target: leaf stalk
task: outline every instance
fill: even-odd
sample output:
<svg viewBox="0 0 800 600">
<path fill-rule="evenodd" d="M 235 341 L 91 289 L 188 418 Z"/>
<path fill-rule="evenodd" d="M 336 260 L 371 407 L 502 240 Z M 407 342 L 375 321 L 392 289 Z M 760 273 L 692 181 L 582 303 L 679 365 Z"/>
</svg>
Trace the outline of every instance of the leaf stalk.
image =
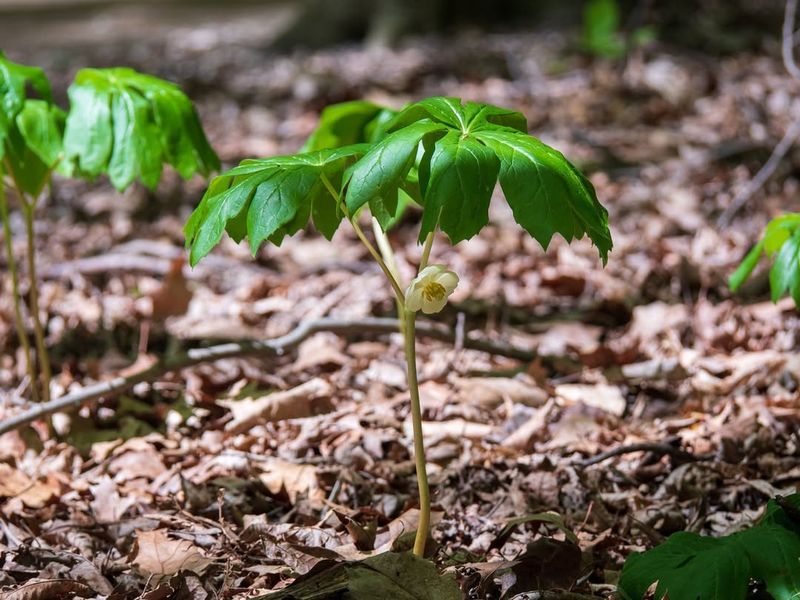
<svg viewBox="0 0 800 600">
<path fill-rule="evenodd" d="M 30 341 L 27 334 L 22 309 L 22 300 L 19 288 L 19 276 L 13 249 L 13 242 L 9 216 L 8 204 L 3 177 L 2 167 L 0 163 L 0 219 L 3 227 L 4 243 L 7 259 L 8 269 L 11 277 L 15 325 L 19 341 L 22 348 L 26 364 L 26 368 L 30 382 L 32 400 L 38 401 L 37 379 L 36 368 L 32 357 Z"/>
</svg>

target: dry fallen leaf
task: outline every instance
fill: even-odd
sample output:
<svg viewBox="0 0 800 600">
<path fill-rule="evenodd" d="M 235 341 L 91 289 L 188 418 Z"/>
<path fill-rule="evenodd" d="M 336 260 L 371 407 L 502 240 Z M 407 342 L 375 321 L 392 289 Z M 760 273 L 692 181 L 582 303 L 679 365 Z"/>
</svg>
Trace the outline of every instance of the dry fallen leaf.
<svg viewBox="0 0 800 600">
<path fill-rule="evenodd" d="M 163 529 L 152 531 L 137 531 L 131 562 L 141 571 L 148 574 L 161 576 L 172 575 L 180 571 L 187 570 L 200 574 L 205 570 L 212 561 L 203 555 L 199 549 L 188 540 L 174 540 L 169 538 Z"/>
<path fill-rule="evenodd" d="M 312 506 L 322 506 L 324 495 L 318 486 L 317 475 L 317 469 L 312 465 L 298 464 L 275 458 L 270 460 L 262 465 L 263 472 L 258 477 L 271 493 L 277 495 L 284 491 L 288 496 L 291 503 L 295 504 L 299 495 L 306 495 L 312 503 Z"/>
<path fill-rule="evenodd" d="M 315 378 L 289 390 L 275 392 L 255 399 L 249 398 L 238 400 L 221 401 L 220 404 L 230 409 L 233 415 L 233 420 L 226 425 L 226 431 L 233 433 L 243 432 L 260 423 L 307 417 L 331 411 L 333 407 L 328 400 L 332 392 L 332 386 L 322 378 Z"/>
<path fill-rule="evenodd" d="M 616 416 L 622 416 L 626 409 L 627 404 L 625 399 L 618 387 L 606 384 L 563 384 L 555 387 L 555 394 L 570 404 L 579 403 L 605 411 Z"/>
<path fill-rule="evenodd" d="M 548 397 L 547 393 L 543 390 L 532 380 L 524 380 L 515 378 L 489 377 L 472 377 L 468 378 L 456 378 L 453 382 L 459 393 L 459 399 L 464 402 L 490 408 L 497 406 L 505 401 L 509 401 L 535 407 L 540 406 L 546 402 Z"/>
</svg>

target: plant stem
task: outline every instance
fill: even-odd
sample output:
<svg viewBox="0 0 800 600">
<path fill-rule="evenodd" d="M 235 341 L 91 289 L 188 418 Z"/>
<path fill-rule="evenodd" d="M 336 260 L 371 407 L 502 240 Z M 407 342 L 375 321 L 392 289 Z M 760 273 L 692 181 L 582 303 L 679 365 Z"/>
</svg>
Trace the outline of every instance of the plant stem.
<svg viewBox="0 0 800 600">
<path fill-rule="evenodd" d="M 390 243 L 387 235 L 382 229 L 378 221 L 373 216 L 372 221 L 373 231 L 378 247 L 387 266 L 397 282 L 400 283 L 401 279 L 399 272 L 395 255 Z M 405 315 L 404 306 L 398 296 L 395 301 L 398 316 L 400 333 L 405 335 Z"/>
<path fill-rule="evenodd" d="M 35 198 L 28 203 L 19 189 L 26 229 L 27 239 L 27 256 L 30 285 L 30 312 L 33 318 L 34 334 L 39 365 L 42 376 L 42 398 L 45 402 L 49 401 L 50 395 L 51 369 L 45 341 L 44 330 L 41 319 L 39 304 L 38 284 L 36 270 L 34 224 L 34 216 L 36 205 Z"/>
<path fill-rule="evenodd" d="M 419 270 L 420 271 L 427 267 L 434 239 L 434 232 L 432 231 L 427 235 L 423 249 L 423 253 L 421 259 Z"/>
<path fill-rule="evenodd" d="M 11 276 L 14 312 L 15 324 L 19 341 L 22 347 L 26 363 L 26 368 L 30 381 L 32 401 L 38 401 L 37 379 L 36 370 L 32 356 L 30 342 L 26 330 L 21 305 L 22 301 L 19 291 L 19 277 L 13 250 L 13 243 L 10 225 L 8 205 L 2 174 L 2 167 L 0 164 L 0 217 L 3 223 L 3 232 L 9 272 Z"/>
<path fill-rule="evenodd" d="M 422 425 L 422 414 L 416 364 L 415 324 L 416 312 L 405 310 L 405 352 L 407 364 L 407 375 L 411 406 L 415 461 L 419 492 L 420 510 L 419 522 L 413 549 L 415 555 L 423 557 L 430 526 L 430 495 L 428 481 Z"/>
<path fill-rule="evenodd" d="M 367 238 L 357 221 L 356 215 L 351 215 L 344 200 L 341 196 L 335 189 L 326 175 L 323 172 L 321 179 L 324 185 L 344 214 L 350 222 L 356 234 L 362 243 L 382 270 L 392 286 L 396 296 L 404 303 L 404 293 L 401 288 L 398 281 L 379 253 Z"/>
</svg>

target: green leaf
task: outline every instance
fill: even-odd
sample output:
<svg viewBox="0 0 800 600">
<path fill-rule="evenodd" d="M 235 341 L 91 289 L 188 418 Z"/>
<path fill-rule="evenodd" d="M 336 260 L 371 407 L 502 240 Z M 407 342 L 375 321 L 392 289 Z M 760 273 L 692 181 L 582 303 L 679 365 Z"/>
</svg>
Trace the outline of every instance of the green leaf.
<svg viewBox="0 0 800 600">
<path fill-rule="evenodd" d="M 31 123 L 31 114 L 47 106 L 52 106 L 52 97 L 50 85 L 44 73 L 40 68 L 17 64 L 9 60 L 0 51 L 0 158 L 7 158 L 12 176 L 24 192 L 35 195 L 41 191 L 49 178 L 49 160 L 54 149 L 52 142 L 46 142 L 50 127 L 58 127 L 58 113 L 55 107 L 41 126 Z M 32 148 L 27 141 L 29 136 L 33 139 L 36 149 Z M 29 92 L 35 93 L 41 99 L 29 98 Z M 27 113 L 20 122 L 17 118 L 23 111 Z M 44 160 L 39 156 L 40 152 L 44 153 Z M 25 127 L 24 131 L 20 131 L 20 125 Z"/>
<path fill-rule="evenodd" d="M 786 291 L 790 292 L 796 304 L 800 306 L 800 229 L 798 229 L 780 248 L 770 273 L 770 282 L 773 302 L 777 301 Z"/>
<path fill-rule="evenodd" d="M 748 583 L 753 579 L 763 582 L 775 600 L 796 599 L 800 590 L 800 539 L 797 520 L 774 501 L 770 501 L 764 518 L 750 529 L 720 538 L 702 537 L 693 533 L 683 532 L 672 535 L 665 543 L 647 552 L 630 556 L 626 562 L 620 578 L 619 590 L 625 600 L 641 600 L 651 585 L 657 582 L 655 600 L 661 600 L 668 594 L 670 598 L 700 600 L 743 600 L 747 595 Z M 800 496 L 796 494 L 783 501 L 796 511 Z"/>
<path fill-rule="evenodd" d="M 264 596 L 256 596 L 252 600 L 335 600 L 339 599 L 358 600 L 375 600 L 381 598 L 391 598 L 395 600 L 460 600 L 463 596 L 453 577 L 439 574 L 432 562 L 407 553 L 387 552 L 368 557 L 364 561 L 344 563 L 321 562 L 306 574 L 298 578 L 284 589 Z"/>
<path fill-rule="evenodd" d="M 22 137 L 27 145 L 39 158 L 46 165 L 52 169 L 61 158 L 63 147 L 62 140 L 65 117 L 65 113 L 57 106 L 43 100 L 29 100 L 24 103 L 23 108 L 16 116 L 16 124 Z"/>
<path fill-rule="evenodd" d="M 500 163 L 495 153 L 474 138 L 464 137 L 455 131 L 451 131 L 435 144 L 430 161 L 430 173 L 424 186 L 425 205 L 419 238 L 421 242 L 438 224 L 449 236 L 452 243 L 471 238 L 488 222 L 488 208 L 500 168 Z"/>
<path fill-rule="evenodd" d="M 493 125 L 511 128 L 523 133 L 527 133 L 527 119 L 519 112 L 491 105 L 472 102 L 462 103 L 459 98 L 449 97 L 432 97 L 420 101 L 405 108 L 387 127 L 388 131 L 396 130 L 423 119 L 429 119 L 457 130 L 464 134 L 477 129 Z"/>
<path fill-rule="evenodd" d="M 52 97 L 51 88 L 46 76 L 41 68 L 23 65 L 8 60 L 4 54 L 0 51 L 0 111 L 5 115 L 7 123 L 11 123 L 22 109 L 25 102 L 28 97 L 28 87 L 36 92 L 40 98 L 52 104 Z"/>
<path fill-rule="evenodd" d="M 762 239 L 749 251 L 745 258 L 733 274 L 729 278 L 729 288 L 735 293 L 740 287 L 749 277 L 752 273 L 760 259 L 764 251 L 764 242 Z"/>
<path fill-rule="evenodd" d="M 488 206 L 497 177 L 517 221 L 546 248 L 555 232 L 569 241 L 587 234 L 596 245 L 604 262 L 612 246 L 606 211 L 598 201 L 591 183 L 559 152 L 528 135 L 525 118 L 518 112 L 490 105 L 468 102 L 464 104 L 457 98 L 437 97 L 423 100 L 407 107 L 387 126 L 388 136 L 374 144 L 371 150 L 354 167 L 352 177 L 347 186 L 347 205 L 352 214 L 367 202 L 383 227 L 394 208 L 393 201 L 414 166 L 418 167 L 421 192 L 419 201 L 424 207 L 420 240 L 438 225 L 453 243 L 472 237 L 488 222 Z"/>
<path fill-rule="evenodd" d="M 35 197 L 40 194 L 50 179 L 51 169 L 26 142 L 20 131 L 17 127 L 13 127 L 8 131 L 5 145 L 7 150 L 6 158 L 12 178 L 23 192 Z"/>
<path fill-rule="evenodd" d="M 428 120 L 424 120 L 412 124 L 393 133 L 374 145 L 356 164 L 351 172 L 346 195 L 346 204 L 350 213 L 354 214 L 364 205 L 372 200 L 381 201 L 386 198 L 397 198 L 398 190 L 403 184 L 414 164 L 420 144 L 424 138 L 436 135 L 442 135 L 447 129 L 443 126 Z M 387 207 L 386 212 L 393 213 L 393 207 Z"/>
<path fill-rule="evenodd" d="M 191 248 L 190 262 L 193 266 L 218 243 L 225 229 L 237 242 L 247 235 L 253 254 L 265 239 L 279 245 L 285 235 L 292 235 L 306 226 L 310 215 L 317 229 L 328 238 L 332 237 L 342 217 L 328 184 L 337 195 L 341 186 L 345 169 L 365 152 L 365 145 L 352 145 L 345 147 L 289 156 L 244 161 L 237 167 L 215 178 L 185 227 L 187 246 Z"/>
<path fill-rule="evenodd" d="M 107 69 L 82 69 L 68 91 L 71 105 L 64 136 L 65 155 L 73 171 L 92 178 L 106 172 L 116 189 L 125 189 L 138 177 L 148 188 L 154 188 L 160 180 L 164 163 L 171 164 L 184 179 L 196 173 L 206 176 L 219 168 L 219 160 L 209 145 L 193 105 L 178 87 L 172 83 L 125 68 Z"/>
<path fill-rule="evenodd" d="M 568 241 L 581 238 L 586 233 L 596 246 L 604 263 L 613 244 L 608 227 L 607 212 L 597 199 L 593 186 L 561 153 L 532 137 L 509 130 L 486 129 L 476 132 L 475 136 L 495 151 L 501 162 L 500 184 L 517 222 L 536 239 L 546 250 L 554 233 L 559 233 Z"/>
<path fill-rule="evenodd" d="M 360 143 L 372 143 L 384 135 L 383 126 L 397 114 L 394 110 L 377 105 L 367 101 L 353 101 L 336 104 L 326 107 L 322 112 L 318 126 L 303 145 L 301 152 L 306 152 Z"/>
<path fill-rule="evenodd" d="M 614 59 L 622 57 L 625 53 L 625 44 L 620 35 L 619 28 L 619 8 L 617 0 L 589 0 L 584 10 L 583 23 L 583 42 L 585 49 L 594 54 L 604 57 Z"/>
</svg>

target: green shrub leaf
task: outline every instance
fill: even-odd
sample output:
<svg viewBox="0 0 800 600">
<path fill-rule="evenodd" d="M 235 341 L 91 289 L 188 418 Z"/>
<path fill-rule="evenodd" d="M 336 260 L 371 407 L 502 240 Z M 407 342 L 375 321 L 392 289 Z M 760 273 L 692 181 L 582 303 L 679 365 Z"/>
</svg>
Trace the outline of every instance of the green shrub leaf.
<svg viewBox="0 0 800 600">
<path fill-rule="evenodd" d="M 744 600 L 747 596 L 748 585 L 751 579 L 763 582 L 775 600 L 789 600 L 797 597 L 800 592 L 800 536 L 795 518 L 774 500 L 769 502 L 765 515 L 758 524 L 747 530 L 720 538 L 703 537 L 693 533 L 683 532 L 672 535 L 665 543 L 647 552 L 633 555 L 625 562 L 618 589 L 625 600 L 642 600 L 651 585 L 656 584 L 655 600 L 664 598 L 702 600 Z M 800 495 L 794 495 L 782 501 L 795 510 L 800 502 Z"/>
<path fill-rule="evenodd" d="M 82 69 L 69 89 L 71 107 L 67 119 L 64 140 L 65 156 L 74 170 L 91 178 L 106 172 L 115 188 L 124 190 L 138 177 L 148 188 L 154 188 L 160 180 L 164 162 L 171 165 L 186 179 L 196 173 L 206 176 L 219 168 L 219 160 L 208 143 L 193 105 L 175 84 L 125 68 L 107 69 Z"/>
<path fill-rule="evenodd" d="M 185 227 L 187 246 L 191 248 L 190 262 L 193 266 L 218 243 L 225 229 L 237 242 L 247 235 L 253 254 L 265 239 L 279 245 L 286 235 L 292 235 L 306 226 L 310 216 L 318 230 L 330 239 L 341 221 L 342 215 L 328 185 L 338 194 L 341 187 L 345 170 L 366 151 L 366 145 L 353 145 L 345 147 L 287 156 L 256 160 L 245 160 L 237 167 L 215 178 Z"/>
</svg>

